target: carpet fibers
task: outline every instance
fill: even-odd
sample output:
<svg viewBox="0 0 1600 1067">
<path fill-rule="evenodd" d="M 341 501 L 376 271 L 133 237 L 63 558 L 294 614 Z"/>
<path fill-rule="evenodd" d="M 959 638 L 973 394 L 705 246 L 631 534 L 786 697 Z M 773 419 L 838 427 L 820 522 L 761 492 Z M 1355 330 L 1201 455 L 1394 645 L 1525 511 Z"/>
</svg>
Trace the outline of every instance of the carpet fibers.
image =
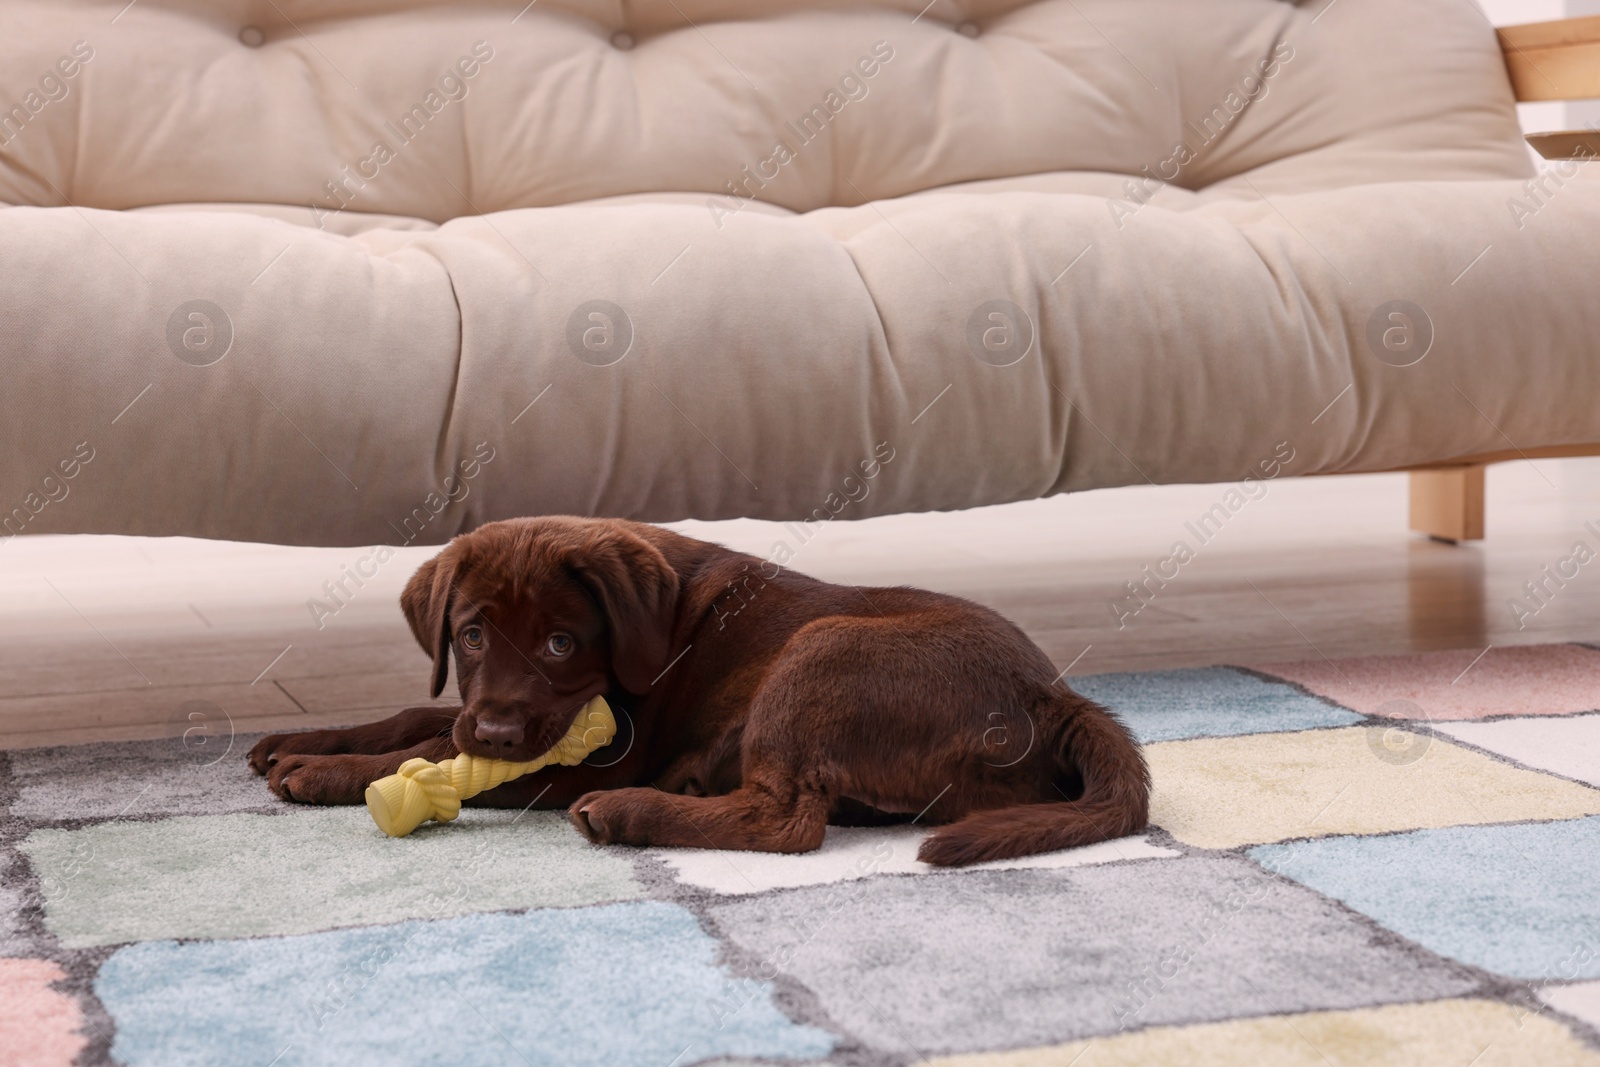
<svg viewBox="0 0 1600 1067">
<path fill-rule="evenodd" d="M 278 803 L 242 763 L 250 737 L 196 754 L 177 739 L 0 753 L 0 1067 L 409 1064 L 676 1067 L 769 1064 L 977 1067 L 1234 1064 L 1600 1065 L 1600 649 L 1565 645 L 1244 667 L 1090 676 L 1073 684 L 1119 711 L 1146 746 L 1156 783 L 1150 832 L 1089 848 L 945 872 L 915 861 L 926 828 L 832 829 L 820 851 L 799 856 L 589 847 L 557 813 L 473 812 L 400 841 L 382 837 L 362 809 L 313 809 Z"/>
</svg>

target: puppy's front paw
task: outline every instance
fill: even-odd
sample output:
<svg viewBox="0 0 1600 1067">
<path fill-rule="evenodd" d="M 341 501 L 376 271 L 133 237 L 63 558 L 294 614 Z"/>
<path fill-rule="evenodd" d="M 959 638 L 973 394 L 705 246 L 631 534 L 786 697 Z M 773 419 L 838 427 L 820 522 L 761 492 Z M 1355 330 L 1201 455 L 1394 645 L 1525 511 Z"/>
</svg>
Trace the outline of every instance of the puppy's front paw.
<svg viewBox="0 0 1600 1067">
<path fill-rule="evenodd" d="M 591 792 L 582 796 L 568 808 L 569 818 L 577 830 L 593 843 L 600 844 L 611 843 L 604 835 L 604 823 L 598 811 L 593 823 L 589 820 L 588 815 L 603 793 L 599 792 Z"/>
<path fill-rule="evenodd" d="M 644 844 L 638 835 L 636 804 L 627 796 L 635 790 L 592 791 L 579 798 L 569 809 L 569 817 L 576 828 L 590 841 L 597 844 Z"/>
<path fill-rule="evenodd" d="M 250 768 L 258 775 L 266 775 L 275 762 L 278 747 L 290 734 L 271 734 L 260 739 L 251 749 L 247 757 Z"/>
<path fill-rule="evenodd" d="M 335 732 L 326 730 L 312 730 L 303 732 L 270 734 L 260 739 L 251 749 L 248 755 L 248 762 L 253 771 L 259 775 L 267 775 L 279 760 L 291 755 L 326 755 L 339 753 L 342 749 L 334 738 Z"/>
<path fill-rule="evenodd" d="M 271 766 L 267 776 L 269 788 L 283 800 L 298 803 L 328 805 L 354 804 L 363 802 L 366 788 L 371 779 L 364 760 L 359 757 L 288 755 L 279 757 Z"/>
</svg>

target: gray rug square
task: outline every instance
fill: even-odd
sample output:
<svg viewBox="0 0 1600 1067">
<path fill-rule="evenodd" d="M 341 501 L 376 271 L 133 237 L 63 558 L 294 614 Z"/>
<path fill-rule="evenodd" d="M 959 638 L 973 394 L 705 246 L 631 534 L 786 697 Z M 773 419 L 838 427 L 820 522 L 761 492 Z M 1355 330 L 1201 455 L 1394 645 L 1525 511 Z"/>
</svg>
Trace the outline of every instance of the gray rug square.
<svg viewBox="0 0 1600 1067">
<path fill-rule="evenodd" d="M 1319 895 L 1238 857 L 1211 855 L 1048 871 L 981 872 L 951 876 L 885 876 L 709 903 L 705 911 L 718 932 L 737 947 L 734 970 L 799 984 L 794 1002 L 808 1022 L 841 1030 L 880 1052 L 911 1057 L 1040 1045 L 1140 1028 L 1277 1013 L 1435 999 L 1474 991 L 1481 983 L 1475 973 L 1424 951 Z"/>
<path fill-rule="evenodd" d="M 11 812 L 39 826 L 70 820 L 289 810 L 246 765 L 245 755 L 259 735 L 223 733 L 187 740 L 181 736 L 142 741 L 97 743 L 8 752 L 17 796 Z"/>
</svg>

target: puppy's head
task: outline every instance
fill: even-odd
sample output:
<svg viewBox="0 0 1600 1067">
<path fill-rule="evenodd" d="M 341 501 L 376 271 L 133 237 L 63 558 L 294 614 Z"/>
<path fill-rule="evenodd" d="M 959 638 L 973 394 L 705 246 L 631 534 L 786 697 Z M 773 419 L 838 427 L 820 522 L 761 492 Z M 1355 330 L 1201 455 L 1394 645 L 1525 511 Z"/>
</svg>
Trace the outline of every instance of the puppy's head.
<svg viewBox="0 0 1600 1067">
<path fill-rule="evenodd" d="M 453 738 L 458 748 L 473 755 L 512 760 L 536 759 L 561 738 L 588 699 L 616 690 L 645 694 L 670 660 L 669 639 L 678 599 L 679 577 L 658 549 L 621 522 L 555 517 L 494 522 L 456 539 L 410 578 L 400 602 L 417 641 L 433 656 L 433 696 L 443 691 L 453 654 L 463 710 L 456 721 Z"/>
</svg>

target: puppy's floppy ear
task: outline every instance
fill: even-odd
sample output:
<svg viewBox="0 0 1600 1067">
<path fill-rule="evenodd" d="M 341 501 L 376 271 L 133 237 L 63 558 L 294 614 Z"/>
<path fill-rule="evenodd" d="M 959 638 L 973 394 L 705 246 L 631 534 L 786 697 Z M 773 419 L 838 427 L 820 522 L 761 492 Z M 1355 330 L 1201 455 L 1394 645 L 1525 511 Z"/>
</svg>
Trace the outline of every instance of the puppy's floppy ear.
<svg viewBox="0 0 1600 1067">
<path fill-rule="evenodd" d="M 591 593 L 606 617 L 612 656 L 612 672 L 628 693 L 646 694 L 670 660 L 669 640 L 677 612 L 680 586 L 679 576 L 656 546 L 625 530 L 607 529 L 570 556 L 567 564 L 579 582 Z"/>
<path fill-rule="evenodd" d="M 400 597 L 403 612 L 418 643 L 433 659 L 433 674 L 430 694 L 436 698 L 440 695 L 448 678 L 451 641 L 449 614 L 457 566 L 456 554 L 448 547 L 439 555 L 425 562 L 407 583 Z"/>
</svg>

